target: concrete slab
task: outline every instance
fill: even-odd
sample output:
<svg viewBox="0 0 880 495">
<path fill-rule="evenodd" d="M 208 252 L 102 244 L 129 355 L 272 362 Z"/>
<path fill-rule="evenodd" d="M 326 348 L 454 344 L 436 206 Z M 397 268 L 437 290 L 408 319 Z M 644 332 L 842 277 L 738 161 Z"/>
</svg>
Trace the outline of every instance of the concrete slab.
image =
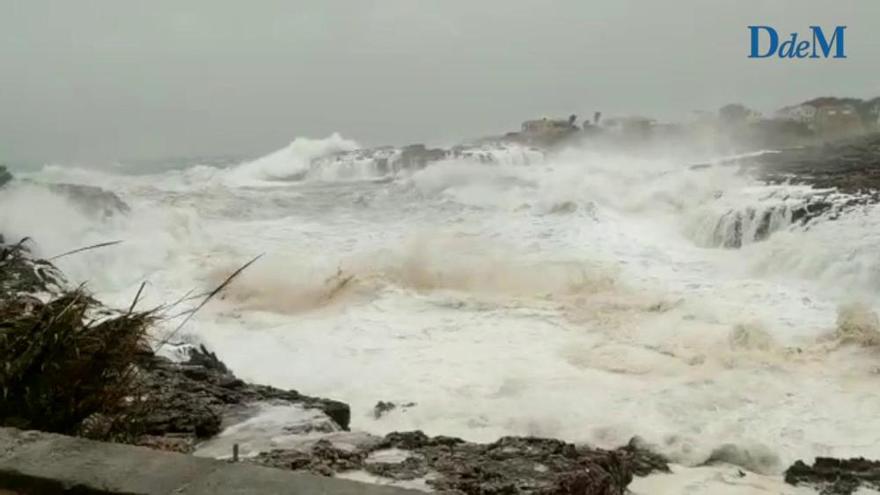
<svg viewBox="0 0 880 495">
<path fill-rule="evenodd" d="M 410 491 L 245 464 L 231 464 L 216 460 L 125 445 L 106 443 L 40 432 L 27 432 L 9 428 L 0 428 L 0 494 L 4 490 L 25 495 L 35 494 L 46 495 L 67 493 L 88 494 L 164 495 L 253 494 L 403 495 L 422 493 Z"/>
<path fill-rule="evenodd" d="M 311 495 L 425 495 L 424 492 L 374 485 L 287 471 L 243 464 L 229 464 L 226 468 L 215 471 L 208 476 L 198 479 L 181 491 L 178 495 L 211 495 L 215 494 L 234 495 L 262 494 Z"/>
</svg>

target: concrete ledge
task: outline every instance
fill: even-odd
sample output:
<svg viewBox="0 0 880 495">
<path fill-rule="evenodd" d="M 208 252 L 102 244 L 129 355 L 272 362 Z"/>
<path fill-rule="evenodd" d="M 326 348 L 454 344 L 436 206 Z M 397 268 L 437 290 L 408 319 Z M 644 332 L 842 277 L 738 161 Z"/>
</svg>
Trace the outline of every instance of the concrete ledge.
<svg viewBox="0 0 880 495">
<path fill-rule="evenodd" d="M 24 495 L 51 495 L 56 494 L 105 495 L 109 494 L 142 495 L 273 494 L 393 495 L 418 494 L 422 492 L 367 484 L 245 464 L 236 464 L 131 446 L 99 442 L 47 433 L 0 428 L 0 494 L 7 490 Z"/>
</svg>

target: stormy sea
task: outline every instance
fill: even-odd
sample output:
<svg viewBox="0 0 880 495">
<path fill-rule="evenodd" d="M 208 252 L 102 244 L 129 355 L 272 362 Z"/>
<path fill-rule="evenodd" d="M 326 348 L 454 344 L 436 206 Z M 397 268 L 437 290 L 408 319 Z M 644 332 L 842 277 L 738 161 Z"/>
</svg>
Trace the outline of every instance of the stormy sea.
<svg viewBox="0 0 880 495">
<path fill-rule="evenodd" d="M 10 241 L 30 236 L 35 254 L 47 258 L 86 246 L 118 240 L 122 243 L 58 258 L 56 265 L 75 283 L 84 283 L 105 304 L 126 309 L 145 282 L 138 304 L 143 307 L 167 304 L 209 291 L 250 260 L 262 255 L 178 330 L 180 318 L 163 320 L 154 331 L 171 339 L 162 352 L 172 359 L 186 346 L 205 346 L 244 380 L 345 402 L 351 409 L 350 432 L 331 428 L 293 428 L 313 419 L 310 410 L 267 402 L 224 424 L 220 434 L 195 446 L 195 455 L 228 458 L 237 443 L 244 457 L 323 438 L 342 444 L 355 437 L 416 430 L 488 444 L 506 436 L 535 436 L 612 449 L 634 439 L 668 461 L 671 470 L 634 478 L 628 489 L 637 494 L 816 493 L 784 482 L 784 471 L 799 459 L 810 464 L 815 456 L 880 458 L 880 396 L 877 392 L 880 352 L 880 209 L 866 184 L 836 181 L 828 163 L 766 149 L 743 154 L 694 152 L 642 153 L 574 146 L 550 150 L 512 142 L 488 142 L 438 151 L 423 147 L 366 149 L 338 134 L 321 139 L 298 138 L 284 148 L 255 159 L 213 163 L 189 159 L 146 172 L 143 168 L 52 165 L 18 171 L 0 194 L 0 231 Z M 358 470 L 341 471 L 336 476 L 430 490 L 424 477 L 395 481 Z M 877 160 L 880 144 L 854 144 Z M 407 454 L 390 448 L 383 463 Z"/>
</svg>

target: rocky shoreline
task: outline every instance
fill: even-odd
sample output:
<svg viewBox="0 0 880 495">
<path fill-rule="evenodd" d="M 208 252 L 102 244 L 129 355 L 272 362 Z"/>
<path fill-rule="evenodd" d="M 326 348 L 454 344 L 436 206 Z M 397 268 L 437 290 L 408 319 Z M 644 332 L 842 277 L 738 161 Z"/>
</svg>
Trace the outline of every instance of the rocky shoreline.
<svg viewBox="0 0 880 495">
<path fill-rule="evenodd" d="M 236 418 L 249 405 L 262 402 L 269 402 L 293 405 L 322 412 L 340 429 L 348 430 L 351 416 L 349 405 L 338 401 L 307 396 L 293 390 L 284 390 L 262 385 L 249 384 L 238 378 L 212 353 L 202 348 L 188 348 L 189 358 L 186 362 L 174 362 L 167 358 L 149 353 L 143 355 L 138 364 L 141 376 L 141 392 L 149 396 L 151 404 L 142 420 L 143 436 L 135 442 L 147 446 L 155 446 L 191 454 L 198 442 L 219 434 L 230 418 Z"/>
<path fill-rule="evenodd" d="M 118 441 L 170 451 L 193 453 L 200 443 L 220 436 L 225 428 L 246 420 L 249 409 L 261 404 L 286 405 L 317 413 L 312 423 L 291 432 L 308 440 L 298 449 L 277 449 L 250 453 L 247 462 L 332 476 L 360 470 L 393 482 L 422 479 L 426 487 L 451 493 L 486 494 L 495 493 L 576 494 L 622 495 L 634 476 L 669 470 L 665 460 L 634 442 L 613 451 L 575 445 L 557 440 L 525 437 L 505 437 L 491 444 L 478 444 L 451 437 L 430 437 L 421 432 L 395 432 L 382 437 L 353 433 L 340 443 L 333 440 L 350 428 L 351 412 L 347 404 L 334 400 L 307 396 L 295 391 L 247 383 L 235 376 L 222 361 L 203 347 L 183 346 L 187 358 L 178 362 L 141 347 L 124 368 L 133 372 L 131 380 L 125 382 L 129 396 L 106 407 L 100 403 L 87 410 L 74 411 L 84 418 L 68 429 L 55 431 L 92 438 Z M 0 315 L 9 315 L 10 320 L 0 321 L 4 339 L 0 351 L 11 351 L 5 344 L 9 330 L 22 331 L 16 319 L 34 313 L 34 335 L 35 341 L 43 341 L 41 313 L 53 320 L 68 309 L 52 300 L 77 301 L 66 292 L 64 277 L 50 262 L 31 257 L 22 244 L 0 245 Z M 0 425 L 27 428 L 41 428 L 25 411 L 15 411 L 9 402 L 0 407 Z M 131 312 L 118 313 L 89 298 L 89 314 L 101 314 L 115 325 L 118 317 L 138 316 Z M 18 394 L 20 378 L 4 372 L 2 387 Z M 65 385 L 40 382 L 45 397 L 59 396 L 53 389 Z M 51 415 L 75 414 L 50 400 L 44 406 L 59 409 Z M 375 456 L 397 450 L 399 458 L 376 461 Z M 27 353 L 45 353 L 47 349 L 31 345 Z M 84 325 L 75 329 L 76 333 L 90 332 L 94 328 Z M 102 336 L 113 347 L 113 331 Z M 93 369 L 97 377 L 106 375 L 107 370 Z M 58 313 L 43 313 L 58 307 Z M 0 356 L 8 362 L 12 356 Z"/>
<path fill-rule="evenodd" d="M 293 426 L 287 432 L 302 439 L 294 448 L 269 448 L 247 453 L 238 461 L 341 478 L 358 472 L 386 484 L 397 484 L 445 493 L 472 494 L 537 494 L 622 495 L 635 477 L 670 472 L 668 461 L 635 437 L 623 447 L 609 450 L 547 438 L 525 437 L 505 437 L 485 445 L 452 437 L 427 435 L 420 431 L 394 432 L 381 436 L 350 432 L 351 409 L 341 401 L 306 396 L 296 391 L 248 383 L 236 377 L 219 358 L 202 346 L 183 346 L 176 349 L 187 358 L 177 362 L 144 349 L 131 362 L 137 371 L 135 389 L 149 407 L 137 411 L 137 428 L 119 441 L 169 451 L 192 453 L 205 442 L 222 436 L 225 428 L 245 421 L 255 405 L 266 404 L 294 406 L 315 413 L 309 424 Z M 829 495 L 850 495 L 861 486 L 880 488 L 880 462 L 861 459 L 819 459 L 811 467 L 799 460 L 785 472 L 788 484 L 813 486 Z M 63 278 L 47 261 L 4 255 L 0 263 L 0 308 L 15 299 L 63 287 Z M 116 424 L 99 412 L 89 416 L 74 433 L 91 438 L 114 438 L 111 430 Z M 396 407 L 412 406 L 378 402 L 375 415 Z M 6 417 L 0 417 L 2 425 L 19 426 Z M 2 245 L 3 253 L 9 253 L 10 245 Z M 5 331 L 4 322 L 0 321 L 0 331 Z"/>
<path fill-rule="evenodd" d="M 214 355 L 202 349 L 192 349 L 188 362 L 175 363 L 165 358 L 150 356 L 143 368 L 148 394 L 155 398 L 157 406 L 147 416 L 145 433 L 135 444 L 183 452 L 192 452 L 199 442 L 218 435 L 227 419 L 238 417 L 243 408 L 258 403 L 288 404 L 321 411 L 335 423 L 328 427 L 320 416 L 309 428 L 302 428 L 303 442 L 297 448 L 275 449 L 254 453 L 242 461 L 271 467 L 306 471 L 326 477 L 361 471 L 391 482 L 422 481 L 427 487 L 447 493 L 488 494 L 498 493 L 571 494 L 622 494 L 635 476 L 645 476 L 653 472 L 669 472 L 666 459 L 651 452 L 636 439 L 621 448 L 609 450 L 580 446 L 553 439 L 528 437 L 505 437 L 489 444 L 471 443 L 458 438 L 441 436 L 431 437 L 420 431 L 390 433 L 382 437 L 363 434 L 339 434 L 349 429 L 350 411 L 347 405 L 338 401 L 315 398 L 266 386 L 248 384 L 237 378 Z"/>
<path fill-rule="evenodd" d="M 476 494 L 624 494 L 634 477 L 669 472 L 669 462 L 636 438 L 612 451 L 553 439 L 529 437 L 504 437 L 487 445 L 444 436 L 431 437 L 420 431 L 393 432 L 383 436 L 350 433 L 352 413 L 347 403 L 243 381 L 205 346 L 180 346 L 181 361 L 163 357 L 144 347 L 132 359 L 135 389 L 147 405 L 137 411 L 136 428 L 121 437 L 114 437 L 116 423 L 99 410 L 81 422 L 75 433 L 92 438 L 107 438 L 159 449 L 193 454 L 204 442 L 221 437 L 225 428 L 245 420 L 256 404 L 290 405 L 316 413 L 313 423 L 289 430 L 292 435 L 301 435 L 304 441 L 295 448 L 272 448 L 248 453 L 240 461 L 336 477 L 356 472 L 394 483 L 420 483 L 423 488 L 449 493 Z M 805 225 L 822 215 L 833 220 L 839 214 L 880 201 L 880 134 L 871 134 L 828 144 L 785 150 L 721 164 L 736 166 L 770 184 L 792 183 L 811 186 L 819 191 L 788 211 L 792 222 Z M 0 238 L 0 308 L 34 312 L 48 304 L 44 301 L 67 290 L 63 275 L 49 262 L 31 257 Z M 811 466 L 799 460 L 784 473 L 788 484 L 813 486 L 823 494 L 850 495 L 862 487 L 880 489 L 880 460 L 817 458 Z M 113 193 L 94 188 L 62 185 L 49 188 L 57 193 L 78 197 L 84 206 L 103 215 L 124 213 L 128 206 Z M 420 168 L 449 156 L 436 150 L 410 147 L 390 158 L 385 167 Z M 377 417 L 394 407 L 411 407 L 379 401 L 374 413 Z M 14 415 L 0 416 L 2 425 L 22 426 Z M 735 226 L 768 212 L 744 212 Z M 13 179 L 5 169 L 0 167 L 0 188 Z M 94 301 L 103 313 L 119 314 Z M 733 243 L 723 247 L 740 247 L 735 235 Z M 0 321 L 0 332 L 8 331 L 4 321 Z M 769 235 L 770 229 L 759 230 L 762 236 Z"/>
<path fill-rule="evenodd" d="M 876 195 L 880 188 L 880 132 L 811 146 L 782 150 L 777 153 L 766 153 L 754 160 L 759 167 L 759 177 L 770 183 L 788 183 L 809 185 L 818 189 L 835 189 L 842 193 L 857 195 L 870 192 Z"/>
<path fill-rule="evenodd" d="M 776 231 L 791 226 L 806 228 L 817 219 L 837 220 L 843 214 L 880 202 L 880 132 L 832 142 L 762 153 L 758 155 L 693 165 L 691 169 L 703 169 L 714 166 L 736 167 L 738 173 L 750 176 L 768 185 L 786 185 L 805 186 L 802 190 L 779 189 L 759 199 L 758 204 L 740 209 L 732 209 L 719 217 L 713 237 L 712 247 L 739 248 L 748 242 L 763 241 Z"/>
</svg>

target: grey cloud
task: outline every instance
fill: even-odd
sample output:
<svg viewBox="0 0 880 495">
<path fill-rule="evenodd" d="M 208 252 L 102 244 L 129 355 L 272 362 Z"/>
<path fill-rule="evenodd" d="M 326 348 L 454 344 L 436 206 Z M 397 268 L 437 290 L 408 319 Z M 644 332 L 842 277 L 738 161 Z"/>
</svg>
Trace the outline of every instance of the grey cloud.
<svg viewBox="0 0 880 495">
<path fill-rule="evenodd" d="M 542 114 L 637 113 L 668 119 L 680 119 L 697 109 L 713 109 L 727 102 L 740 101 L 764 110 L 823 94 L 880 96 L 876 65 L 880 57 L 880 1 L 827 2 L 823 0 L 730 2 L 697 0 L 514 1 L 510 0 L 335 0 L 264 1 L 0 0 L 0 160 L 75 161 L 198 155 L 259 154 L 282 146 L 298 135 L 323 136 L 335 131 L 366 144 L 448 141 L 510 129 L 526 118 Z M 809 25 L 847 25 L 848 60 L 834 61 L 747 60 L 747 24 L 771 24 L 783 31 L 805 31 Z"/>
</svg>

